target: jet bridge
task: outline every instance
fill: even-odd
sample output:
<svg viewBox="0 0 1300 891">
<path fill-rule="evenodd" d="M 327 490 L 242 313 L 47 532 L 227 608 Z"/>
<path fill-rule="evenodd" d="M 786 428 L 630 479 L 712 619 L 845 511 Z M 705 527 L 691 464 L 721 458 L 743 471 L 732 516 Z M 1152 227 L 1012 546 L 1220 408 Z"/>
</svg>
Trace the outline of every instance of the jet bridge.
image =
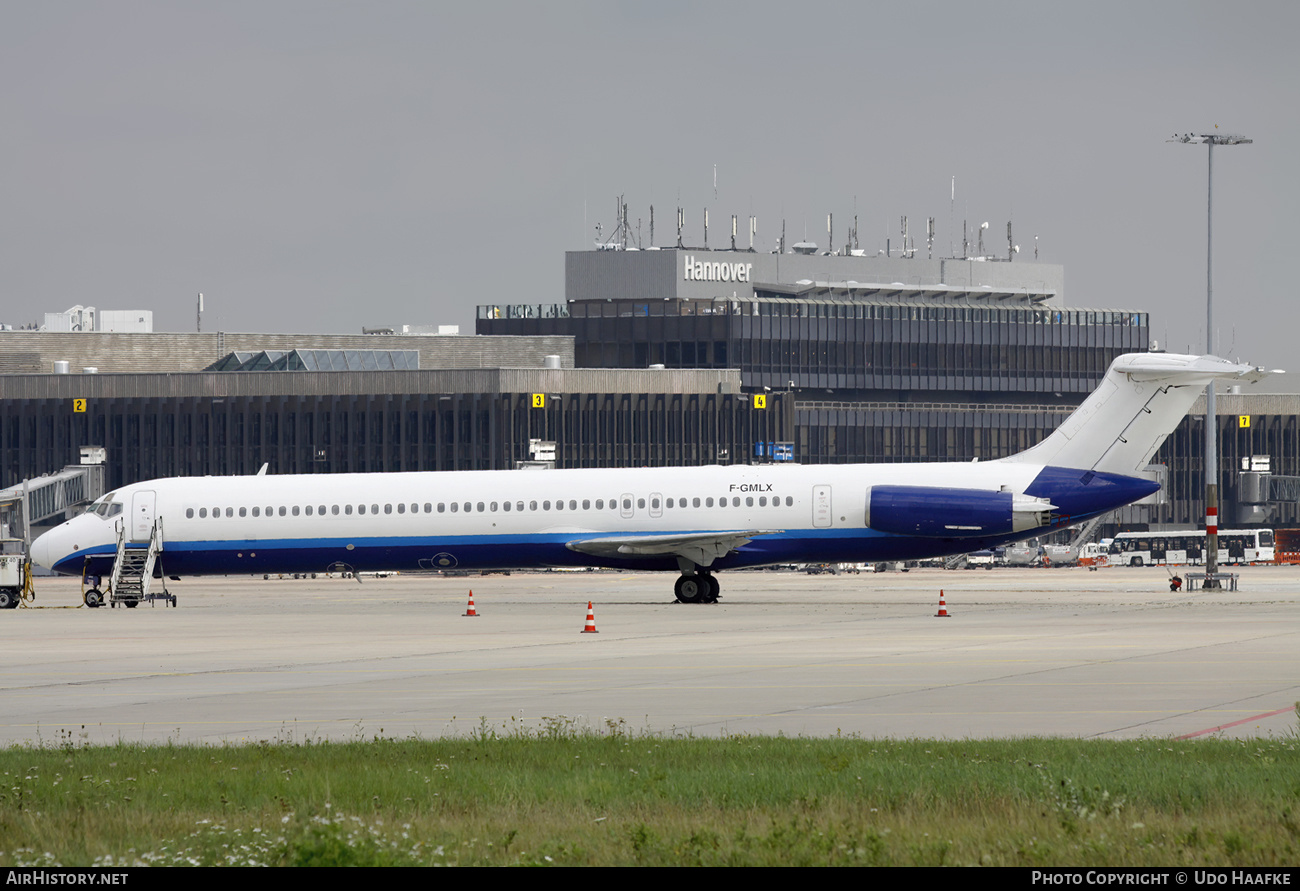
<svg viewBox="0 0 1300 891">
<path fill-rule="evenodd" d="M 17 607 L 20 601 L 32 597 L 31 565 L 28 553 L 31 539 L 31 526 L 45 521 L 71 519 L 79 506 L 99 498 L 104 492 L 103 448 L 91 447 L 82 451 L 83 461 L 96 459 L 100 462 L 65 466 L 62 470 L 0 490 L 0 609 Z"/>
<path fill-rule="evenodd" d="M 66 465 L 61 471 L 28 480 L 0 491 L 0 523 L 6 523 L 9 532 L 4 536 L 30 541 L 30 526 L 52 520 L 72 519 L 78 506 L 91 502 L 103 495 L 105 470 L 102 464 Z"/>
<path fill-rule="evenodd" d="M 1243 470 L 1238 473 L 1238 507 L 1237 522 L 1243 525 L 1268 523 L 1279 502 L 1300 502 L 1300 476 L 1273 474 L 1270 470 L 1269 456 L 1252 456 L 1242 459 Z"/>
</svg>

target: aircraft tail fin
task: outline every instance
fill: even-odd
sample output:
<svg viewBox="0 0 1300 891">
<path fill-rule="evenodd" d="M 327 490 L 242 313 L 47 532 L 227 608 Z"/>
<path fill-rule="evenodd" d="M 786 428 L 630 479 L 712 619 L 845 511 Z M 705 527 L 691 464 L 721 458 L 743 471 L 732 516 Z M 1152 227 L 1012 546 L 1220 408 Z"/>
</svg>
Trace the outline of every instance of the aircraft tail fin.
<svg viewBox="0 0 1300 891">
<path fill-rule="evenodd" d="M 1174 430 L 1209 382 L 1218 379 L 1257 381 L 1266 374 L 1262 369 L 1229 362 L 1218 357 L 1159 353 L 1124 354 L 1115 359 L 1101 384 L 1058 429 L 1035 447 L 1001 460 L 1014 463 L 1030 463 L 1129 474 L 1144 468 L 1170 433 Z"/>
</svg>

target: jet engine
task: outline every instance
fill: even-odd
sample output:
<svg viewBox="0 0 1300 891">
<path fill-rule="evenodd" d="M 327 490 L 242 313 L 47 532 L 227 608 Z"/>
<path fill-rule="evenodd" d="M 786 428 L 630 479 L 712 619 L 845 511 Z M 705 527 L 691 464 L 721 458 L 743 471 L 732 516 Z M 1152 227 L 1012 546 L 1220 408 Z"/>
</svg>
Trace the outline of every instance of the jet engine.
<svg viewBox="0 0 1300 891">
<path fill-rule="evenodd" d="M 1032 530 L 1050 524 L 1050 512 L 1057 507 L 1043 499 L 1012 492 L 940 487 L 884 485 L 870 487 L 867 492 L 865 524 L 871 529 L 895 534 L 939 538 L 982 538 Z"/>
</svg>

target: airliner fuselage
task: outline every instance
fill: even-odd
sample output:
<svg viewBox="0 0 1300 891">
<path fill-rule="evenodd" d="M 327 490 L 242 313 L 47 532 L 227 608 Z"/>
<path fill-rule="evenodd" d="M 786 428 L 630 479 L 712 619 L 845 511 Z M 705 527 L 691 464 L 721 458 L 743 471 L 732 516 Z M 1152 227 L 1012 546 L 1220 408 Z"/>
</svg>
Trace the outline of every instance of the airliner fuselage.
<svg viewBox="0 0 1300 891">
<path fill-rule="evenodd" d="M 176 478 L 135 483 L 105 495 L 85 514 L 54 528 L 32 544 L 32 558 L 58 572 L 93 577 L 106 575 L 127 543 L 155 543 L 154 573 L 171 576 L 242 573 L 398 570 L 498 569 L 589 566 L 679 571 L 676 596 L 691 602 L 717 598 L 715 571 L 783 563 L 867 562 L 916 559 L 977 551 L 1070 525 L 1149 496 L 1159 488 L 1144 471 L 1148 461 L 1210 379 L 1247 377 L 1258 370 L 1210 357 L 1131 353 L 1116 359 L 1099 388 L 1045 441 L 1015 456 L 988 462 L 849 465 L 739 465 L 674 468 L 539 470 Z"/>
</svg>

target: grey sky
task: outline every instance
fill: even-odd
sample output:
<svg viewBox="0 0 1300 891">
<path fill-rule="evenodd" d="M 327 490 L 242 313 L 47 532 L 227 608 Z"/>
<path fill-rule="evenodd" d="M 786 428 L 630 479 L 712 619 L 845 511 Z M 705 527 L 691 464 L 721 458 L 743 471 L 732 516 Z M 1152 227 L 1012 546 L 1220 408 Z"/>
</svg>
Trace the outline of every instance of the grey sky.
<svg viewBox="0 0 1300 891">
<path fill-rule="evenodd" d="M 615 195 L 623 194 L 648 243 L 649 205 L 655 205 L 657 243 L 671 243 L 676 205 L 686 208 L 688 242 L 700 243 L 703 207 L 710 207 L 710 244 L 724 243 L 731 214 L 759 216 L 759 247 L 770 250 L 785 218 L 789 238 L 825 242 L 826 213 L 833 213 L 840 243 L 856 209 L 863 247 L 881 249 L 906 213 L 919 246 L 928 215 L 937 218 L 939 250 L 961 241 L 961 220 L 991 223 L 986 249 L 1001 251 L 1009 218 L 1026 259 L 1038 234 L 1041 260 L 1064 264 L 1070 305 L 1149 310 L 1153 335 L 1178 350 L 1204 341 L 1206 148 L 1165 143 L 1175 131 L 1221 129 L 1251 135 L 1256 144 L 1215 151 L 1215 284 L 1220 353 L 1300 371 L 1292 346 L 1300 319 L 1290 247 L 1297 237 L 1300 6 L 1293 3 L 984 3 L 504 4 L 265 2 L 177 3 L 6 3 L 0 15 L 0 321 L 21 325 L 78 302 L 108 309 L 153 309 L 158 330 L 194 330 L 194 292 L 207 294 L 204 330 L 357 332 L 363 325 L 457 323 L 472 332 L 474 304 L 562 300 L 564 251 L 590 247 L 596 222 L 613 225 Z"/>
</svg>

